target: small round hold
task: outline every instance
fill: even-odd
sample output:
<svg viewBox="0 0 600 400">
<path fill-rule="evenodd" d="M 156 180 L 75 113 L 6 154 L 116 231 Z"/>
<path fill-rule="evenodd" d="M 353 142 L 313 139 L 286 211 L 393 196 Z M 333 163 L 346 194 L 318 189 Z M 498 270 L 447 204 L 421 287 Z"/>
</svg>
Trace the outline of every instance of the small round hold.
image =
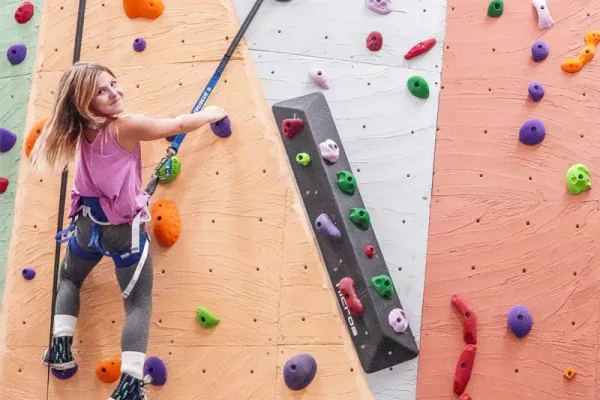
<svg viewBox="0 0 600 400">
<path fill-rule="evenodd" d="M 283 372 L 285 384 L 292 390 L 301 390 L 307 387 L 311 383 L 315 376 L 317 371 L 317 364 L 315 359 L 309 354 L 300 354 L 291 358 L 285 363 Z"/>
<path fill-rule="evenodd" d="M 371 245 L 369 245 L 365 247 L 364 250 L 365 255 L 369 258 L 373 258 L 375 254 L 375 247 Z"/>
<path fill-rule="evenodd" d="M 535 81 L 530 83 L 528 90 L 529 95 L 534 102 L 539 102 L 544 96 L 545 92 L 544 88 L 541 83 Z"/>
<path fill-rule="evenodd" d="M 30 280 L 34 279 L 36 275 L 36 271 L 34 269 L 26 267 L 28 268 L 22 268 L 22 275 L 25 280 Z"/>
<path fill-rule="evenodd" d="M 382 48 L 383 42 L 383 38 L 380 32 L 374 31 L 368 35 L 368 36 L 366 40 L 366 45 L 369 50 L 374 51 L 378 51 Z"/>
<path fill-rule="evenodd" d="M 227 138 L 232 135 L 231 124 L 229 117 L 226 117 L 221 120 L 211 123 L 210 126 L 213 133 L 217 136 L 221 138 Z"/>
<path fill-rule="evenodd" d="M 75 367 L 69 369 L 63 370 L 58 370 L 53 368 L 51 369 L 52 373 L 57 379 L 64 380 L 70 379 L 72 377 L 77 373 L 78 369 L 78 365 L 75 365 Z"/>
<path fill-rule="evenodd" d="M 527 335 L 531 331 L 533 322 L 531 316 L 529 312 L 525 307 L 520 305 L 516 305 L 511 308 L 508 313 L 508 326 L 509 328 L 517 338 L 521 338 Z"/>
<path fill-rule="evenodd" d="M 16 65 L 21 63 L 26 58 L 27 52 L 27 47 L 23 44 L 16 44 L 9 47 L 7 51 L 7 56 L 8 60 L 12 65 Z"/>
<path fill-rule="evenodd" d="M 10 151 L 16 143 L 17 139 L 16 134 L 9 130 L 5 128 L 0 128 L 0 153 L 4 153 Z"/>
<path fill-rule="evenodd" d="M 20 5 L 15 12 L 14 17 L 16 21 L 20 24 L 24 24 L 30 20 L 34 14 L 34 6 L 30 1 L 26 1 Z"/>
<path fill-rule="evenodd" d="M 156 386 L 161 386 L 165 384 L 167 380 L 167 374 L 166 367 L 164 363 L 160 358 L 156 357 L 150 357 L 145 361 L 144 368 L 144 375 L 150 376 L 152 380 L 151 383 Z"/>
<path fill-rule="evenodd" d="M 307 166 L 310 163 L 311 159 L 310 155 L 304 152 L 302 153 L 298 153 L 296 157 L 296 162 L 301 165 L 303 166 Z"/>
<path fill-rule="evenodd" d="M 141 52 L 145 50 L 146 48 L 147 43 L 146 42 L 143 38 L 139 37 L 133 41 L 133 49 L 137 52 Z"/>
<path fill-rule="evenodd" d="M 548 46 L 544 41 L 540 40 L 539 40 L 535 42 L 534 42 L 531 48 L 532 56 L 534 60 L 534 61 L 539 62 L 545 60 L 548 56 L 550 51 Z"/>
<path fill-rule="evenodd" d="M 527 145 L 535 145 L 539 143 L 544 140 L 546 134 L 546 130 L 544 125 L 541 120 L 537 119 L 529 119 L 524 123 L 520 129 L 519 134 L 519 140 L 523 143 Z"/>
</svg>

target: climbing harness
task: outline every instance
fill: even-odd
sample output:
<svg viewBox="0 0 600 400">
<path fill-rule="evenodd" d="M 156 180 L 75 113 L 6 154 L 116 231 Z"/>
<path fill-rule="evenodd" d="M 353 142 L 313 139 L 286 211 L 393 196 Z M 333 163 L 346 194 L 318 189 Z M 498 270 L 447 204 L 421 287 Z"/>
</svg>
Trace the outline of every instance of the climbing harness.
<svg viewBox="0 0 600 400">
<path fill-rule="evenodd" d="M 134 274 L 127 288 L 123 291 L 122 296 L 127 299 L 137 281 L 148 255 L 148 248 L 147 244 L 150 240 L 146 231 L 140 233 L 140 225 L 151 220 L 146 204 L 136 215 L 132 223 L 131 247 L 113 252 L 106 251 L 100 244 L 100 227 L 111 225 L 102 208 L 97 197 L 81 197 L 81 204 L 72 218 L 68 227 L 57 233 L 55 239 L 60 244 L 68 242 L 68 250 L 77 257 L 88 260 L 100 259 L 104 256 L 111 257 L 117 268 L 125 268 L 137 264 Z M 78 244 L 74 233 L 79 216 L 88 217 L 91 221 L 90 227 L 91 233 L 91 238 L 87 246 L 94 250 L 85 250 Z"/>
</svg>

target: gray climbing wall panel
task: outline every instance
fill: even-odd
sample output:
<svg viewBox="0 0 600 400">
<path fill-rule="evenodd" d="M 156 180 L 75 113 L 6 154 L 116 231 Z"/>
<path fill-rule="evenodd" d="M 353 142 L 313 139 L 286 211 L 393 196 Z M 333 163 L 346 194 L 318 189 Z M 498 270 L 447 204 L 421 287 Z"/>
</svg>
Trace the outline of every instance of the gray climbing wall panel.
<svg viewBox="0 0 600 400">
<path fill-rule="evenodd" d="M 332 285 L 336 291 L 339 304 L 358 356 L 365 372 L 372 373 L 415 358 L 419 353 L 410 325 L 404 333 L 397 333 L 387 321 L 391 310 L 402 307 L 395 290 L 389 298 L 381 297 L 372 285 L 372 278 L 382 275 L 388 276 L 389 272 L 372 226 L 365 230 L 358 227 L 348 218 L 352 208 L 366 208 L 360 194 L 360 181 L 353 195 L 344 193 L 337 185 L 338 172 L 352 171 L 324 95 L 318 92 L 277 103 L 272 108 L 308 217 L 313 227 Z M 344 298 L 337 285 L 345 276 L 353 279 L 358 296 L 364 307 L 362 315 L 356 318 L 351 315 Z M 319 234 L 314 221 L 325 212 L 341 232 L 341 241 L 334 241 L 325 235 Z M 334 140 L 339 149 L 339 159 L 332 164 L 320 155 L 319 144 L 328 139 Z M 304 119 L 304 127 L 290 140 L 283 133 L 282 126 L 283 120 L 293 118 Z M 308 153 L 311 158 L 310 164 L 304 166 L 295 161 L 298 153 Z M 365 253 L 365 246 L 375 246 L 376 255 L 370 259 Z"/>
</svg>

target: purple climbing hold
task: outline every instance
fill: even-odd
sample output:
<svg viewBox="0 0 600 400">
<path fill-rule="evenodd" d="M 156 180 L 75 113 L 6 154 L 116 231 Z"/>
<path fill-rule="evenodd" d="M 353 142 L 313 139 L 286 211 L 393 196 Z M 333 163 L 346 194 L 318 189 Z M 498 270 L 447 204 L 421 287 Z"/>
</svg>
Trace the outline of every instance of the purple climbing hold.
<svg viewBox="0 0 600 400">
<path fill-rule="evenodd" d="M 221 120 L 210 124 L 211 129 L 215 135 L 221 138 L 227 138 L 232 135 L 231 124 L 229 117 L 226 117 Z"/>
<path fill-rule="evenodd" d="M 365 4 L 370 10 L 379 14 L 387 14 L 391 12 L 392 11 L 392 7 L 391 0 L 365 0 Z"/>
<path fill-rule="evenodd" d="M 27 52 L 27 47 L 23 44 L 16 44 L 9 47 L 7 51 L 7 57 L 9 62 L 13 65 L 19 64 L 26 58 Z"/>
<path fill-rule="evenodd" d="M 334 224 L 326 213 L 321 213 L 317 218 L 315 222 L 316 231 L 320 234 L 327 236 L 331 240 L 337 242 L 341 242 L 341 233 L 339 229 Z"/>
<path fill-rule="evenodd" d="M 75 365 L 75 367 L 69 369 L 63 370 L 51 369 L 52 373 L 57 379 L 64 380 L 69 379 L 75 375 L 78 370 L 78 365 Z"/>
<path fill-rule="evenodd" d="M 533 323 L 532 318 L 529 312 L 525 307 L 520 305 L 516 305 L 511 308 L 508 313 L 508 325 L 509 329 L 513 332 L 516 337 L 521 338 L 527 335 L 531 331 Z"/>
<path fill-rule="evenodd" d="M 143 38 L 139 37 L 135 39 L 133 43 L 133 49 L 137 52 L 141 52 L 145 50 L 146 48 L 146 42 Z"/>
<path fill-rule="evenodd" d="M 519 136 L 519 140 L 523 143 L 529 145 L 535 145 L 539 143 L 544 139 L 546 134 L 546 130 L 544 124 L 538 119 L 529 119 L 524 123 L 520 129 Z"/>
<path fill-rule="evenodd" d="M 531 48 L 532 54 L 534 61 L 539 62 L 545 60 L 548 56 L 550 51 L 548 46 L 544 41 L 540 40 L 534 42 Z"/>
<path fill-rule="evenodd" d="M 17 137 L 14 133 L 9 130 L 4 128 L 0 128 L 0 153 L 4 153 L 7 152 L 12 149 L 16 142 Z"/>
<path fill-rule="evenodd" d="M 166 367 L 164 363 L 160 358 L 156 357 L 149 357 L 146 361 L 144 365 L 144 375 L 149 375 L 152 379 L 151 383 L 157 386 L 161 386 L 165 384 L 167 380 L 167 376 Z"/>
<path fill-rule="evenodd" d="M 539 101 L 543 98 L 545 93 L 544 88 L 541 83 L 535 81 L 530 83 L 528 90 L 529 95 L 534 102 L 538 102 Z"/>
<path fill-rule="evenodd" d="M 36 275 L 36 273 L 34 269 L 32 268 L 24 268 L 22 271 L 22 275 L 24 279 L 28 280 L 32 280 Z"/>
<path fill-rule="evenodd" d="M 315 359 L 311 355 L 304 353 L 295 356 L 289 359 L 284 366 L 284 380 L 287 386 L 292 390 L 301 390 L 307 387 L 311 383 L 315 376 L 317 371 L 317 364 Z"/>
</svg>

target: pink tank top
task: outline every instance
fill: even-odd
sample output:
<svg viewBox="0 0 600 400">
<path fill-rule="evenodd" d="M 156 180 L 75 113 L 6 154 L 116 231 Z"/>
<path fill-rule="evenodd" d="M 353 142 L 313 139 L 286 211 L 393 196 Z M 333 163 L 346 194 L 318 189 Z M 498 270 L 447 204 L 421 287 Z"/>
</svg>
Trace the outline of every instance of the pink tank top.
<svg viewBox="0 0 600 400">
<path fill-rule="evenodd" d="M 81 197 L 98 197 L 102 208 L 110 223 L 114 225 L 132 222 L 134 218 L 146 205 L 150 196 L 141 187 L 142 183 L 141 174 L 142 167 L 141 160 L 141 147 L 139 142 L 133 152 L 128 152 L 119 145 L 115 137 L 115 123 L 108 123 L 98 134 L 91 144 L 81 135 L 79 156 L 76 162 L 74 185 L 71 191 L 71 201 L 69 213 L 69 219 L 76 214 L 80 204 Z"/>
</svg>

